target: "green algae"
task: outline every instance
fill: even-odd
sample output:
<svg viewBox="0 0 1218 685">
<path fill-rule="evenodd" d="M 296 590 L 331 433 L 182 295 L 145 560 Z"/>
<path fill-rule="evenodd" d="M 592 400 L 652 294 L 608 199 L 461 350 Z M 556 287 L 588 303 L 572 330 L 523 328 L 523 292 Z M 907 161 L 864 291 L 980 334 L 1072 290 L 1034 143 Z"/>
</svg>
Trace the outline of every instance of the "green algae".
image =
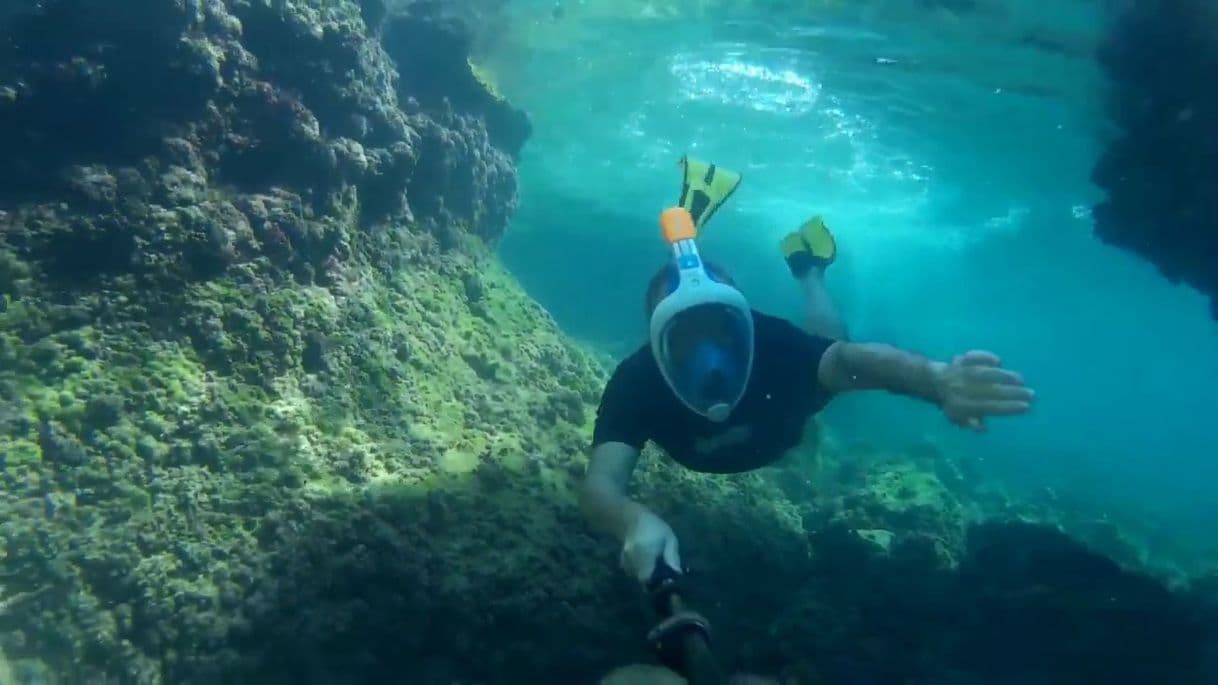
<svg viewBox="0 0 1218 685">
<path fill-rule="evenodd" d="M 126 316 L 102 325 L 44 331 L 34 344 L 6 342 L 4 349 L 13 362 L 0 371 L 0 382 L 21 408 L 21 432 L 4 432 L 5 475 L 25 489 L 23 502 L 56 497 L 54 511 L 33 529 L 10 526 L 3 540 L 20 576 L 57 578 L 53 591 L 72 602 L 27 621 L 20 630 L 25 649 L 57 662 L 70 657 L 96 668 L 146 669 L 146 674 L 173 672 L 176 657 L 215 643 L 231 621 L 222 617 L 242 596 L 217 590 L 236 568 L 242 578 L 256 577 L 277 553 L 249 538 L 265 529 L 258 519 L 307 500 L 359 500 L 363 490 L 386 516 L 431 493 L 453 491 L 456 476 L 477 472 L 489 454 L 524 463 L 525 444 L 546 452 L 550 436 L 488 438 L 486 419 L 530 433 L 537 423 L 522 416 L 545 409 L 545 387 L 528 391 L 535 400 L 495 411 L 496 395 L 506 400 L 523 389 L 480 376 L 451 349 L 468 345 L 470 338 L 518 339 L 499 350 L 546 349 L 545 364 L 580 358 L 551 329 L 534 329 L 530 315 L 517 322 L 512 308 L 528 311 L 533 307 L 491 262 L 486 262 L 494 292 L 486 298 L 486 319 L 471 321 L 459 279 L 428 270 L 401 277 L 361 276 L 358 287 L 337 291 L 310 286 L 285 287 L 247 274 L 190 285 L 156 327 L 146 324 L 147 307 L 122 307 L 117 294 L 100 306 L 120 305 Z M 322 368 L 306 369 L 303 360 L 310 331 L 327 337 Z M 6 308 L 5 317 L 39 320 L 32 306 Z M 65 556 L 45 554 L 39 538 L 80 552 Z M 138 635 L 124 613 L 135 610 L 145 628 Z M 43 454 L 48 432 L 59 449 L 54 460 Z M 516 381 L 541 375 L 537 368 L 511 372 Z M 468 409 L 475 394 L 488 412 L 479 415 Z M 207 559 L 228 560 L 212 571 L 200 572 Z M 5 321 L 5 341 L 23 328 Z M 585 395 L 594 395 L 596 376 L 587 376 Z M 8 507 L 16 506 L 17 492 L 9 492 Z M 53 557 L 62 571 L 47 571 Z M 575 427 L 564 439 L 578 439 Z M 122 583 L 103 581 L 118 574 Z"/>
<path fill-rule="evenodd" d="M 0 454 L 3 454 L 5 473 L 20 473 L 26 468 L 34 466 L 41 462 L 42 458 L 41 448 L 32 439 L 24 438 L 15 439 L 7 437 L 0 437 Z"/>
</svg>

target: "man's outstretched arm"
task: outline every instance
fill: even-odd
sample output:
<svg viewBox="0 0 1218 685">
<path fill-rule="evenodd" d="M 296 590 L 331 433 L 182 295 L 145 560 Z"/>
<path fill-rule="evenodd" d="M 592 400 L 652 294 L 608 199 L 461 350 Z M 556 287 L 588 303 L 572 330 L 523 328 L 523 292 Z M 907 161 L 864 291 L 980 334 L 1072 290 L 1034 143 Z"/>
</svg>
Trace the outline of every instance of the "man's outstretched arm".
<svg viewBox="0 0 1218 685">
<path fill-rule="evenodd" d="M 1002 368 L 1000 358 L 989 352 L 973 351 L 957 356 L 950 362 L 935 361 L 885 344 L 838 342 L 827 348 L 818 368 L 818 379 L 822 386 L 834 393 L 864 390 L 883 390 L 924 400 L 940 407 L 954 424 L 980 431 L 984 430 L 984 419 L 990 416 L 1008 416 L 1027 413 L 1034 397 L 1033 391 L 1025 386 L 1019 374 Z"/>
</svg>

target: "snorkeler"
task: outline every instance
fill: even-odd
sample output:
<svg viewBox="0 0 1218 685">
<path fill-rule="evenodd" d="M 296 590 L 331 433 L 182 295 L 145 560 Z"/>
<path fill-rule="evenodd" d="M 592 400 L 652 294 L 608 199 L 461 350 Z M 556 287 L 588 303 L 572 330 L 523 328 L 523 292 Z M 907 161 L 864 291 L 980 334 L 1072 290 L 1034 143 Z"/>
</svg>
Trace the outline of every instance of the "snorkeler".
<svg viewBox="0 0 1218 685">
<path fill-rule="evenodd" d="M 645 295 L 650 340 L 619 364 L 604 389 L 595 423 L 591 458 L 581 489 L 581 508 L 594 526 L 613 535 L 621 542 L 621 564 L 629 574 L 645 584 L 660 570 L 659 561 L 678 573 L 682 570 L 676 533 L 661 517 L 626 494 L 641 449 L 650 440 L 685 468 L 711 473 L 740 473 L 768 466 L 800 441 L 806 421 L 841 393 L 878 389 L 936 404 L 952 423 L 983 432 L 986 418 L 1027 413 L 1034 396 L 1018 374 L 1003 368 L 997 355 L 973 350 L 946 362 L 933 360 L 885 344 L 847 341 L 838 315 L 823 286 L 823 273 L 834 261 L 837 246 L 822 219 L 812 219 L 782 240 L 781 251 L 793 276 L 801 283 L 808 305 L 809 333 L 785 320 L 752 309 L 727 272 L 701 258 L 696 243 L 697 232 L 740 184 L 740 174 L 689 157 L 682 159 L 684 181 L 679 204 L 661 214 L 662 234 L 671 247 L 672 257 L 652 278 Z"/>
</svg>

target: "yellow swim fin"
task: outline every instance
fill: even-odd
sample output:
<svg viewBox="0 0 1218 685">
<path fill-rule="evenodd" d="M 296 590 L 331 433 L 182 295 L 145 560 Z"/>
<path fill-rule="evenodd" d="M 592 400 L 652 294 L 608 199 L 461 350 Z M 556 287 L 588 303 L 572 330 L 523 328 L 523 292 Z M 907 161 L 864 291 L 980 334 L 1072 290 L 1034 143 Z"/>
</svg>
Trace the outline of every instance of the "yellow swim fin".
<svg viewBox="0 0 1218 685">
<path fill-rule="evenodd" d="M 796 278 L 801 279 L 814 267 L 827 268 L 836 258 L 836 243 L 831 233 L 820 216 L 814 216 L 803 224 L 799 229 L 786 235 L 780 245 L 783 255 L 792 273 Z"/>
<path fill-rule="evenodd" d="M 679 160 L 683 171 L 683 185 L 678 205 L 690 212 L 697 227 L 701 228 L 730 196 L 742 181 L 742 176 L 738 173 L 686 155 Z"/>
<path fill-rule="evenodd" d="M 809 252 L 809 249 L 804 242 L 801 235 L 797 230 L 786 235 L 781 242 L 781 248 L 784 258 L 789 260 L 792 257 L 800 253 Z"/>
<path fill-rule="evenodd" d="M 833 236 L 824 222 L 822 217 L 818 215 L 810 219 L 801 226 L 799 233 L 815 258 L 825 261 L 826 265 L 832 263 L 836 256 L 836 244 Z"/>
</svg>

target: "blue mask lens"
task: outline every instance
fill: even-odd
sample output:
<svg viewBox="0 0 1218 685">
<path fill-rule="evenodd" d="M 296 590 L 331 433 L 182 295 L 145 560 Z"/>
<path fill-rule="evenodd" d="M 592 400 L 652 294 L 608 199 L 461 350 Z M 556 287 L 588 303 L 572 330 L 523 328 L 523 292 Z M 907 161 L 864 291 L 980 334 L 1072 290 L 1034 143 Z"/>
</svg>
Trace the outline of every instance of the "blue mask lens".
<svg viewBox="0 0 1218 685">
<path fill-rule="evenodd" d="M 737 377 L 737 365 L 721 344 L 708 340 L 703 340 L 691 351 L 690 361 L 685 367 L 685 380 L 687 387 L 697 388 L 700 395 L 707 398 L 721 397 L 730 391 L 730 379 Z"/>
<path fill-rule="evenodd" d="M 689 406 L 700 412 L 706 412 L 717 406 L 732 406 L 739 397 L 747 384 L 748 369 L 752 354 L 751 330 L 743 314 L 731 308 L 716 304 L 701 304 L 682 311 L 671 320 L 664 330 L 658 360 L 675 393 Z"/>
</svg>

